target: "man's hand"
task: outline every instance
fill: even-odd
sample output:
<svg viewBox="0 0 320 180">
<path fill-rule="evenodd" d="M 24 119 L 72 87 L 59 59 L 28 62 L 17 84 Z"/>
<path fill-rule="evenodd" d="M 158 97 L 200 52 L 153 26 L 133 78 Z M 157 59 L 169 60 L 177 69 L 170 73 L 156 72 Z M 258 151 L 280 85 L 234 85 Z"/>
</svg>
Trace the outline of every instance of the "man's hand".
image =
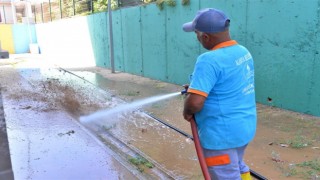
<svg viewBox="0 0 320 180">
<path fill-rule="evenodd" d="M 184 119 L 189 122 L 193 119 L 193 114 L 189 114 L 184 111 L 183 114 Z"/>
<path fill-rule="evenodd" d="M 206 98 L 206 97 L 196 94 L 192 93 L 188 93 L 186 96 L 186 98 L 184 104 L 183 116 L 185 120 L 187 120 L 189 123 L 193 118 L 194 114 L 198 112 L 202 109 L 204 102 Z"/>
<path fill-rule="evenodd" d="M 184 90 L 188 90 L 189 86 L 189 84 L 185 84 L 183 85 L 182 86 L 186 89 Z"/>
</svg>

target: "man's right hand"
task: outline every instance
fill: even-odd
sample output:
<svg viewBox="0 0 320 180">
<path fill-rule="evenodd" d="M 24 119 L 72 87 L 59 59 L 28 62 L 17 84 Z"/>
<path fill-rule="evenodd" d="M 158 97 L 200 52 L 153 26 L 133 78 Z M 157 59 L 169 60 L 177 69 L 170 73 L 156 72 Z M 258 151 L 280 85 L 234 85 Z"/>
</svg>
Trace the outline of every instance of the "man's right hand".
<svg viewBox="0 0 320 180">
<path fill-rule="evenodd" d="M 193 117 L 195 113 L 199 112 L 202 108 L 206 99 L 204 96 L 192 93 L 188 93 L 186 96 L 184 103 L 183 115 L 184 119 L 190 122 L 190 121 Z"/>
<path fill-rule="evenodd" d="M 186 113 L 184 110 L 183 115 L 184 119 L 189 122 L 192 120 L 194 115 L 192 114 L 193 115 Z"/>
<path fill-rule="evenodd" d="M 189 87 L 189 84 L 186 84 L 182 85 L 185 89 L 187 91 Z"/>
</svg>

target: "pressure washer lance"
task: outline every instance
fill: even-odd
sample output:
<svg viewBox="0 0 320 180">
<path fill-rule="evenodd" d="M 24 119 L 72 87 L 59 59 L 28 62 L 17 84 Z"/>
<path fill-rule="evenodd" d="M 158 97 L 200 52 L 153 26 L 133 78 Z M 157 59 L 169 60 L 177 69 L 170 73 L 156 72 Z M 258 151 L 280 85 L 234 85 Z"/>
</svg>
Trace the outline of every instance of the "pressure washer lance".
<svg viewBox="0 0 320 180">
<path fill-rule="evenodd" d="M 181 95 L 183 95 L 187 93 L 187 89 L 181 91 Z"/>
<path fill-rule="evenodd" d="M 193 118 L 190 123 L 191 123 L 191 126 L 193 137 L 185 133 L 178 130 L 178 132 L 193 140 L 194 141 L 196 150 L 200 165 L 201 169 L 205 179 L 210 179 L 210 177 L 205 160 L 204 156 L 202 152 L 202 147 L 201 147 L 198 135 L 196 121 L 195 123 L 195 118 Z M 252 177 L 256 178 L 258 180 L 268 180 L 265 177 L 250 169 L 250 173 Z M 185 95 L 187 92 L 188 88 L 186 86 L 185 89 L 181 91 L 181 95 Z M 158 119 L 155 119 L 163 123 L 165 123 Z M 173 129 L 177 131 L 177 128 L 175 128 Z M 167 126 L 167 123 L 166 124 Z"/>
</svg>

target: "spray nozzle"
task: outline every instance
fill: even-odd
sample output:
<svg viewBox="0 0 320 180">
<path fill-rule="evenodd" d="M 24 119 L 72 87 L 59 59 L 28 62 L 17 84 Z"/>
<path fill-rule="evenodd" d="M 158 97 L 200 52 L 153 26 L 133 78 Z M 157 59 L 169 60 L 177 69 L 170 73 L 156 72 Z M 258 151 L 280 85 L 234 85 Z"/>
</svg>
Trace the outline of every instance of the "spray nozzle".
<svg viewBox="0 0 320 180">
<path fill-rule="evenodd" d="M 183 88 L 185 89 L 181 91 L 181 95 L 183 95 L 187 93 L 189 86 L 190 85 L 186 84 L 181 86 L 185 87 Z"/>
<path fill-rule="evenodd" d="M 181 95 L 183 95 L 187 93 L 187 89 L 181 91 Z"/>
<path fill-rule="evenodd" d="M 186 88 L 185 90 L 181 91 L 181 95 L 183 95 L 187 93 L 187 92 Z"/>
</svg>

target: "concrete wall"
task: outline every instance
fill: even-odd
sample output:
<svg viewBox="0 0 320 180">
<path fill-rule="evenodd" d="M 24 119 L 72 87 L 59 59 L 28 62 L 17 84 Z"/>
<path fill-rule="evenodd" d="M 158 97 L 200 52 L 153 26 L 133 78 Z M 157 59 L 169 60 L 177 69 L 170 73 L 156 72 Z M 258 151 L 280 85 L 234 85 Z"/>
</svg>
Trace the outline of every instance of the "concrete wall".
<svg viewBox="0 0 320 180">
<path fill-rule="evenodd" d="M 113 12 L 113 31 L 114 39 L 115 61 L 116 70 L 123 71 L 156 79 L 179 84 L 187 83 L 189 75 L 192 71 L 195 60 L 200 53 L 205 51 L 198 43 L 193 33 L 184 33 L 181 28 L 182 24 L 193 19 L 195 12 L 201 7 L 214 7 L 221 8 L 227 4 L 223 1 L 207 1 L 187 6 L 183 6 L 178 3 L 176 7 L 166 7 L 161 12 L 155 4 L 144 6 L 121 9 Z M 100 13 L 88 16 L 88 25 L 92 39 L 96 61 L 98 66 L 110 68 L 109 52 L 108 21 L 108 13 Z M 239 31 L 245 23 L 245 19 L 238 22 L 234 21 L 232 29 L 233 31 L 233 37 L 243 42 L 245 36 L 244 31 Z M 233 9 L 246 7 L 244 3 L 236 3 L 239 5 Z M 245 13 L 245 8 L 240 12 Z"/>
<path fill-rule="evenodd" d="M 0 34 L 1 48 L 5 50 L 9 51 L 9 53 L 15 53 L 14 46 L 13 35 L 12 26 L 10 25 L 0 25 Z"/>
<path fill-rule="evenodd" d="M 155 5 L 118 10 L 113 13 L 114 20 L 113 25 L 114 29 L 116 69 L 122 71 L 179 84 L 188 83 L 188 76 L 191 72 L 197 55 L 205 50 L 198 43 L 193 33 L 185 33 L 181 31 L 181 25 L 185 22 L 191 20 L 198 9 L 206 7 L 215 7 L 225 10 L 231 19 L 231 29 L 232 37 L 242 44 L 248 47 L 252 53 L 255 60 L 257 101 L 261 103 L 319 116 L 320 112 L 320 94 L 318 90 L 320 86 L 319 75 L 320 66 L 319 49 L 319 16 L 320 0 L 309 0 L 307 4 L 304 0 L 290 1 L 286 0 L 280 1 L 275 0 L 265 1 L 232 1 L 217 0 L 213 1 L 192 1 L 191 6 L 184 6 L 178 5 L 174 8 L 166 7 L 163 11 L 159 11 Z M 107 14 L 99 14 L 88 17 L 93 21 L 101 21 L 104 25 L 97 27 L 105 29 L 96 34 L 93 41 L 101 43 L 103 48 L 96 51 L 97 65 L 110 68 L 109 53 L 103 49 L 108 49 L 107 18 Z M 89 29 L 98 29 L 91 23 Z"/>
<path fill-rule="evenodd" d="M 22 53 L 26 53 L 30 52 L 29 45 L 33 43 L 37 43 L 36 31 L 35 30 L 35 25 L 31 25 L 29 26 L 25 24 L 15 24 L 11 25 L 5 24 L 0 24 L 0 38 L 2 49 L 8 50 L 10 54 L 14 54 L 14 53 L 18 54 Z"/>
<path fill-rule="evenodd" d="M 304 0 L 286 1 L 269 0 L 271 1 L 251 1 L 248 3 L 247 20 L 246 44 L 252 52 L 255 60 L 256 73 L 257 101 L 283 108 L 320 116 L 320 73 L 320 58 L 319 54 L 320 48 L 320 1 L 314 0 L 302 1 Z M 272 102 L 267 102 L 268 97 L 272 98 Z"/>
<path fill-rule="evenodd" d="M 113 11 L 115 62 L 116 70 L 122 71 L 178 84 L 188 83 L 188 76 L 192 71 L 196 58 L 200 53 L 205 51 L 196 40 L 194 33 L 184 33 L 181 29 L 181 25 L 185 22 L 191 20 L 198 9 L 206 7 L 215 7 L 226 11 L 231 20 L 231 29 L 232 37 L 251 51 L 255 61 L 256 75 L 256 89 L 258 102 L 287 109 L 320 116 L 320 74 L 319 39 L 320 0 L 275 0 L 262 1 L 258 0 L 248 0 L 244 1 L 234 0 L 217 0 L 207 1 L 193 0 L 189 6 L 182 6 L 178 1 L 175 7 L 166 7 L 161 12 L 154 3 L 147 6 L 134 7 Z M 94 59 L 98 66 L 110 68 L 108 26 L 107 21 L 108 13 L 99 13 L 83 18 L 76 18 L 58 21 L 51 23 L 37 25 L 38 40 L 42 52 L 46 54 L 60 53 L 76 57 L 74 61 L 77 65 L 86 64 L 86 61 Z"/>
<path fill-rule="evenodd" d="M 93 53 L 94 48 L 91 46 L 96 42 L 91 42 L 91 39 L 88 27 L 87 21 L 87 17 L 79 17 L 55 21 L 49 23 L 39 24 L 36 25 L 37 38 L 41 53 L 47 57 L 46 59 L 51 63 L 60 65 L 61 66 L 70 66 L 74 67 L 85 66 L 95 66 L 94 58 Z M 96 46 L 97 50 L 101 48 Z"/>
<path fill-rule="evenodd" d="M 12 29 L 13 31 L 13 37 L 15 52 L 17 54 L 30 52 L 29 45 L 30 44 L 38 43 L 37 42 L 36 32 L 35 29 L 35 25 L 30 25 L 30 26 L 23 24 L 15 24 Z"/>
</svg>

